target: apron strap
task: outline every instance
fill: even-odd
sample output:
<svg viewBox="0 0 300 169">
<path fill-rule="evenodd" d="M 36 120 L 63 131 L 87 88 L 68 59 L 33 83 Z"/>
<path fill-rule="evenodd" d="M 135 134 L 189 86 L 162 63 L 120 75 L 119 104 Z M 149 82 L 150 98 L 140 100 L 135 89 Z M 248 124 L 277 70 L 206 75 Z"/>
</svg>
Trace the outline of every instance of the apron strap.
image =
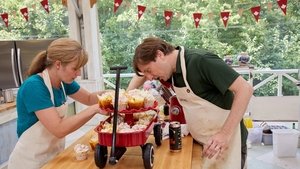
<svg viewBox="0 0 300 169">
<path fill-rule="evenodd" d="M 44 82 L 48 89 L 50 93 L 50 95 L 53 105 L 55 105 L 54 100 L 54 96 L 52 87 L 49 74 L 47 69 L 45 69 L 42 73 L 42 77 L 44 80 Z M 67 98 L 64 86 L 62 82 L 61 81 L 61 85 L 64 95 L 65 99 L 65 103 Z"/>
<path fill-rule="evenodd" d="M 191 90 L 191 89 L 188 82 L 187 81 L 186 74 L 187 76 L 186 70 L 186 66 L 184 54 L 184 47 L 182 46 L 180 46 L 180 52 L 179 54 L 181 66 L 182 71 L 182 75 L 187 88 Z M 173 81 L 175 80 L 172 80 L 173 85 L 174 85 Z"/>
</svg>

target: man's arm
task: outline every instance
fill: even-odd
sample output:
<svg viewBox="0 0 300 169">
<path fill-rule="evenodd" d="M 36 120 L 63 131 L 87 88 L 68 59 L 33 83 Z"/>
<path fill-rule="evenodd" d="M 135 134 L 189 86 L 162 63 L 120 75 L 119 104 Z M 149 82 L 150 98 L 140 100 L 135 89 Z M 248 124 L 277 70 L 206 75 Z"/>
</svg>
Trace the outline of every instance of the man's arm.
<svg viewBox="0 0 300 169">
<path fill-rule="evenodd" d="M 129 90 L 136 89 L 142 86 L 146 80 L 147 79 L 143 76 L 140 76 L 134 75 L 129 84 L 127 88 L 127 92 Z"/>
<path fill-rule="evenodd" d="M 232 83 L 232 84 L 229 88 L 234 94 L 234 98 L 232 106 L 229 115 L 226 120 L 221 130 L 210 138 L 205 146 L 203 151 L 205 156 L 209 158 L 211 158 L 218 153 L 221 155 L 223 151 L 223 150 L 227 149 L 232 136 L 235 130 L 239 124 L 243 117 L 253 93 L 253 87 L 244 79 L 240 76 Z"/>
</svg>

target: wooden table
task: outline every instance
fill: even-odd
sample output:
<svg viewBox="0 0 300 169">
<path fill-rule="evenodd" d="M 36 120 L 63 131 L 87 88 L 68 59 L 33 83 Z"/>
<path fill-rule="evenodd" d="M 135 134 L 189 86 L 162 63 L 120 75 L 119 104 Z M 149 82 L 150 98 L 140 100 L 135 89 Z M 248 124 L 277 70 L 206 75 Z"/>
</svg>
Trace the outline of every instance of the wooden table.
<svg viewBox="0 0 300 169">
<path fill-rule="evenodd" d="M 151 134 L 146 142 L 154 144 L 154 169 L 192 169 L 201 169 L 201 155 L 202 149 L 200 145 L 193 142 L 192 136 L 189 136 L 182 138 L 182 148 L 181 152 L 169 152 L 169 140 L 167 139 L 162 141 L 162 145 L 158 147 L 155 145 L 154 138 Z M 73 148 L 77 144 L 84 144 L 89 145 L 89 141 L 94 131 L 90 131 L 78 140 L 57 156 L 52 160 L 43 166 L 42 169 L 95 169 L 99 168 L 95 165 L 94 158 L 94 151 L 90 151 L 89 155 L 87 160 L 79 161 L 76 160 Z M 144 168 L 143 164 L 141 147 L 137 146 L 138 147 L 127 147 L 127 151 L 115 165 L 112 165 L 107 162 L 105 169 L 142 169 Z M 108 147 L 109 150 L 112 147 Z"/>
</svg>

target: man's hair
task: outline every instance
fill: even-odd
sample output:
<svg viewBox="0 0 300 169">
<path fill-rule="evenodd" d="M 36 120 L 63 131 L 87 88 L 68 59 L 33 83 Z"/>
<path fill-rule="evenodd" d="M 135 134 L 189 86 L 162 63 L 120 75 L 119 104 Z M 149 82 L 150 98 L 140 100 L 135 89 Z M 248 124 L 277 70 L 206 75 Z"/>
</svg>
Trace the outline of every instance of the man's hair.
<svg viewBox="0 0 300 169">
<path fill-rule="evenodd" d="M 155 37 L 150 37 L 145 39 L 144 39 L 142 43 L 141 44 L 137 46 L 133 59 L 133 68 L 135 72 L 138 76 L 141 76 L 141 72 L 138 67 L 138 65 L 145 65 L 151 62 L 152 61 L 156 61 L 157 53 L 158 50 L 162 51 L 166 56 L 168 54 L 175 50 L 175 47 L 172 45 L 159 38 Z"/>
</svg>

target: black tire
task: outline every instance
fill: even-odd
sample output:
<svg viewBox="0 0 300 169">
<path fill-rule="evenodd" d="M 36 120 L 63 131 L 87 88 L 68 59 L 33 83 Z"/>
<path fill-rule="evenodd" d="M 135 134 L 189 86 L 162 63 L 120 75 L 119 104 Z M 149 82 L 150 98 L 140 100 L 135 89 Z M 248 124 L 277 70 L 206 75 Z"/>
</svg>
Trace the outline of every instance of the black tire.
<svg viewBox="0 0 300 169">
<path fill-rule="evenodd" d="M 153 129 L 154 133 L 155 142 L 157 146 L 160 146 L 162 141 L 162 130 L 161 125 L 162 124 L 158 123 L 156 124 L 155 124 Z"/>
<path fill-rule="evenodd" d="M 146 143 L 142 148 L 143 153 L 142 157 L 143 155 L 143 161 L 145 169 L 151 169 L 153 168 L 154 160 L 154 152 L 153 145 L 150 143 Z"/>
<path fill-rule="evenodd" d="M 97 167 L 100 168 L 104 168 L 106 164 L 108 156 L 108 151 L 106 146 L 104 146 L 97 144 L 95 148 L 94 160 Z"/>
</svg>

